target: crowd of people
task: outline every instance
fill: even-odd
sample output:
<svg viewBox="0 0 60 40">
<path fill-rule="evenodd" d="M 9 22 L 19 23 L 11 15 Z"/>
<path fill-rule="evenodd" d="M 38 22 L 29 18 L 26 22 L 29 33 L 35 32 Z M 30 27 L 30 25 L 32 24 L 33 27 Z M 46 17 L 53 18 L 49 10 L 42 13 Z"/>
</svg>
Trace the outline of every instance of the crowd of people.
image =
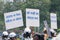
<svg viewBox="0 0 60 40">
<path fill-rule="evenodd" d="M 43 33 L 44 34 L 36 33 L 34 32 L 32 28 L 27 27 L 24 29 L 24 33 L 23 31 L 21 39 L 19 39 L 17 38 L 17 34 L 14 32 L 9 33 L 6 31 L 5 30 L 2 34 L 2 40 L 55 40 L 60 40 L 59 36 L 60 38 L 60 34 L 57 35 L 55 30 L 51 29 L 50 30 L 51 35 L 50 39 L 49 38 L 49 36 L 48 36 L 46 28 L 44 28 Z"/>
<path fill-rule="evenodd" d="M 16 40 L 16 33 L 15 32 L 11 32 L 9 35 L 7 31 L 4 31 L 2 34 L 2 40 Z"/>
</svg>

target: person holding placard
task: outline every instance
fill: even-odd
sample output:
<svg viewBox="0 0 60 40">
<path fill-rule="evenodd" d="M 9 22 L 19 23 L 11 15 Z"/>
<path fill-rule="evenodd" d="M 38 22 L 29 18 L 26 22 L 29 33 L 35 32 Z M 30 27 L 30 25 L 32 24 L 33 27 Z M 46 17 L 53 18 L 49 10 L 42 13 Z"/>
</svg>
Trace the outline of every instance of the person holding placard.
<svg viewBox="0 0 60 40">
<path fill-rule="evenodd" d="M 24 35 L 24 40 L 33 40 L 32 36 L 31 35 L 31 29 L 28 27 L 26 27 L 24 31 L 23 37 Z"/>
</svg>

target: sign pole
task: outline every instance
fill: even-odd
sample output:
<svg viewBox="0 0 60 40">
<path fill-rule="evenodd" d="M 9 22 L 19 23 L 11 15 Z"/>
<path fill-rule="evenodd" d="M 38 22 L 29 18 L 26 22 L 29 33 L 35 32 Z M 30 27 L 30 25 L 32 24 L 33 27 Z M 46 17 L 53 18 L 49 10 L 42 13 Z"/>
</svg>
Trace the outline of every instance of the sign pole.
<svg viewBox="0 0 60 40">
<path fill-rule="evenodd" d="M 44 24 L 47 30 L 48 36 L 51 37 L 50 28 L 49 28 L 46 20 L 45 19 Z"/>
<path fill-rule="evenodd" d="M 39 26 L 38 28 L 38 34 L 39 32 Z"/>
</svg>

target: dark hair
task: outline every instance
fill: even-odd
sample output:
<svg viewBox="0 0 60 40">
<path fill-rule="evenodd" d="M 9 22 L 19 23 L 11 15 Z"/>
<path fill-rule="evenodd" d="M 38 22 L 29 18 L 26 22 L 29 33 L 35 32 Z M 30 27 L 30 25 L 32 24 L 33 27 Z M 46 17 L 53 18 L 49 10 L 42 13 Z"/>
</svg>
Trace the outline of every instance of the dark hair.
<svg viewBox="0 0 60 40">
<path fill-rule="evenodd" d="M 8 35 L 3 35 L 2 37 L 3 39 L 8 37 Z"/>
<path fill-rule="evenodd" d="M 44 40 L 44 35 L 35 34 L 34 37 L 36 37 L 37 38 L 38 37 L 38 40 Z M 37 36 L 37 37 L 36 36 Z"/>
<path fill-rule="evenodd" d="M 51 32 L 51 36 L 54 37 L 54 33 Z"/>
<path fill-rule="evenodd" d="M 45 29 L 44 34 L 47 34 L 47 30 L 46 31 Z"/>
<path fill-rule="evenodd" d="M 26 33 L 23 34 L 24 39 L 25 38 L 29 38 L 28 37 L 30 38 L 31 33 L 26 32 Z"/>
</svg>

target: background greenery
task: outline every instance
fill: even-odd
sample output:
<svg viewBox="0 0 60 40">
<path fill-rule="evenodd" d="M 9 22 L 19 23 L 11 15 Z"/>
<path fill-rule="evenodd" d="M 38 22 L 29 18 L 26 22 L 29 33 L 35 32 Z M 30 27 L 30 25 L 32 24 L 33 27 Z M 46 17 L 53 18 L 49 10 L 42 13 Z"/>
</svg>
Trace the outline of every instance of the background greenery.
<svg viewBox="0 0 60 40">
<path fill-rule="evenodd" d="M 50 13 L 52 12 L 57 14 L 57 23 L 58 29 L 56 30 L 60 31 L 59 27 L 60 29 L 60 0 L 27 0 L 24 2 L 19 1 L 15 0 L 12 4 L 12 2 L 7 2 L 5 5 L 3 1 L 0 1 L 0 31 L 1 31 L 5 30 L 4 17 L 4 13 L 13 11 L 18 10 L 22 10 L 23 14 L 23 19 L 24 17 L 23 22 L 24 20 L 24 24 L 23 28 L 26 27 L 26 23 L 25 25 L 26 21 L 25 23 L 26 20 L 26 16 L 25 18 L 26 12 L 25 13 L 26 8 L 28 8 L 39 9 L 40 11 L 40 30 L 43 30 L 44 25 L 43 22 L 44 20 L 48 20 L 47 21 L 50 28 Z M 18 30 L 22 28 L 16 28 Z"/>
</svg>

